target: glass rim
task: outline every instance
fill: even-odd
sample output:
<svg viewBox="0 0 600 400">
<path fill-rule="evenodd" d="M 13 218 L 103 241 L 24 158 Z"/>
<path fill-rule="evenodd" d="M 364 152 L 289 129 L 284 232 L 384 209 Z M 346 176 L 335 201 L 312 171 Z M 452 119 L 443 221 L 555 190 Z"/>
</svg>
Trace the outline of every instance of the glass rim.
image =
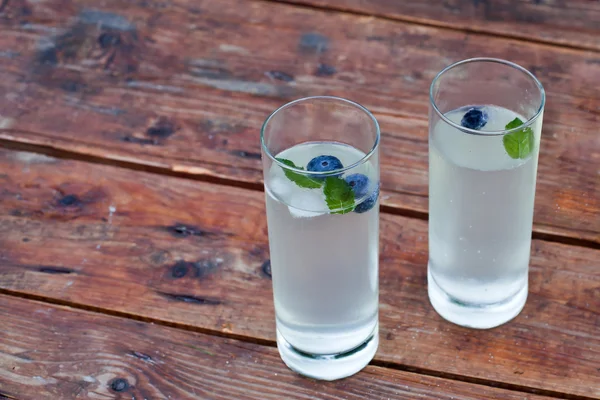
<svg viewBox="0 0 600 400">
<path fill-rule="evenodd" d="M 287 103 L 281 106 L 271 113 L 264 122 L 261 128 L 261 146 L 264 152 L 272 161 L 285 170 L 287 170 L 307 176 L 327 176 L 336 175 L 347 171 L 367 162 L 377 149 L 379 145 L 381 132 L 379 124 L 371 112 L 365 107 L 356 102 L 341 97 L 333 96 L 308 96 Z M 323 100 L 346 104 L 351 106 L 363 112 L 372 122 L 376 132 L 376 136 L 372 148 L 359 160 L 345 167 L 330 171 L 325 172 L 309 171 L 287 165 L 277 160 L 268 148 L 265 142 L 265 130 L 271 120 L 275 117 L 278 112 L 298 104 L 315 100 Z"/>
<path fill-rule="evenodd" d="M 435 77 L 430 85 L 429 96 L 430 103 L 437 114 L 444 122 L 465 133 L 481 136 L 502 136 L 519 131 L 533 124 L 543 112 L 546 100 L 546 95 L 542 84 L 532 73 L 525 68 L 517 64 L 510 61 L 496 58 L 480 57 L 476 58 L 471 58 L 456 62 L 442 69 Z M 533 80 L 541 95 L 541 99 L 539 107 L 533 116 L 520 126 L 510 129 L 491 131 L 481 131 L 465 127 L 453 122 L 440 111 L 435 102 L 433 93 L 435 84 L 443 74 L 456 67 L 472 62 L 487 62 L 496 63 L 511 67 L 523 73 Z"/>
</svg>

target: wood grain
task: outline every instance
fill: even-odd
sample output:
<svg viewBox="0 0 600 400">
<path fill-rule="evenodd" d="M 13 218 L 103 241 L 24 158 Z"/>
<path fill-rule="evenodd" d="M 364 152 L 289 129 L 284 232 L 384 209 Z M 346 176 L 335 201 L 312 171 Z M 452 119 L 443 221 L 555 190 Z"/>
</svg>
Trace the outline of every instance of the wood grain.
<svg viewBox="0 0 600 400">
<path fill-rule="evenodd" d="M 490 34 L 593 50 L 600 50 L 600 1 L 580 0 L 448 0 L 444 1 L 434 0 L 417 1 L 395 0 L 282 0 L 287 3 L 301 4 L 383 17 L 398 20 L 464 30 L 471 32 L 484 32 Z"/>
<path fill-rule="evenodd" d="M 287 369 L 274 348 L 86 312 L 32 301 L 0 296 L 0 315 L 3 323 L 0 337 L 0 396 L 39 400 L 100 399 L 199 399 L 206 400 L 229 399 L 292 399 L 339 400 L 368 399 L 381 400 L 423 397 L 430 399 L 524 399 L 543 400 L 549 398 L 377 367 L 370 366 L 357 375 L 341 381 L 330 383 L 303 378 Z"/>
<path fill-rule="evenodd" d="M 36 154 L 0 150 L 0 288 L 6 293 L 23 293 L 96 309 L 239 338 L 274 343 L 274 320 L 263 193 L 73 161 L 63 161 Z M 535 240 L 532 249 L 529 299 L 523 312 L 510 324 L 488 331 L 467 330 L 444 322 L 429 305 L 426 291 L 427 227 L 425 221 L 383 214 L 381 219 L 380 332 L 382 340 L 376 361 L 491 383 L 505 382 L 523 387 L 600 399 L 600 336 L 600 251 Z"/>
<path fill-rule="evenodd" d="M 219 2 L 175 0 L 169 6 L 159 1 L 130 2 L 111 0 L 105 2 L 79 1 L 67 5 L 57 0 L 40 0 L 33 3 L 9 1 L 0 24 L 0 139 L 44 145 L 73 152 L 156 167 L 202 177 L 214 177 L 261 184 L 259 128 L 265 117 L 283 102 L 307 95 L 329 94 L 352 98 L 374 111 L 383 128 L 382 153 L 382 200 L 386 206 L 425 213 L 427 209 L 427 88 L 438 71 L 455 60 L 482 55 L 509 59 L 533 71 L 545 85 L 548 95 L 541 152 L 534 231 L 600 243 L 600 186 L 598 182 L 600 143 L 597 126 L 600 121 L 600 58 L 599 54 L 340 13 L 319 11 L 277 3 L 224 0 Z"/>
</svg>

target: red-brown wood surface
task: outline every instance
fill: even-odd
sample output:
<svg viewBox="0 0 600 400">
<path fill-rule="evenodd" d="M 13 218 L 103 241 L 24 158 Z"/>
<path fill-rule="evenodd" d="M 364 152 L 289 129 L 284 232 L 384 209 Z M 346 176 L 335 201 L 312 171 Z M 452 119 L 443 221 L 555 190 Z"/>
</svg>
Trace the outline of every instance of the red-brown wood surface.
<svg viewBox="0 0 600 400">
<path fill-rule="evenodd" d="M 234 0 L 211 1 L 129 2 L 114 0 L 104 2 L 43 0 L 29 3 L 23 0 L 12 0 L 3 7 L 0 24 L 0 139 L 37 144 L 194 175 L 261 184 L 258 130 L 267 114 L 285 101 L 307 95 L 334 94 L 357 100 L 375 112 L 383 128 L 382 202 L 387 206 L 422 213 L 427 212 L 427 90 L 433 76 L 443 67 L 456 60 L 476 56 L 508 58 L 535 72 L 546 87 L 548 96 L 541 150 L 534 231 L 600 243 L 600 186 L 597 181 L 600 159 L 599 110 L 600 56 L 597 52 L 581 51 L 336 12 L 327 12 L 277 3 Z"/>
<path fill-rule="evenodd" d="M 67 304 L 76 304 L 121 315 L 171 323 L 178 327 L 274 344 L 274 321 L 263 194 L 259 192 L 75 161 L 59 160 L 36 154 L 2 150 L 0 156 L 0 283 L 3 293 L 36 296 Z M 377 362 L 490 384 L 503 383 L 560 396 L 566 394 L 600 398 L 600 312 L 600 254 L 598 250 L 533 240 L 529 299 L 523 312 L 511 323 L 489 331 L 468 330 L 443 321 L 430 306 L 426 294 L 427 222 L 383 213 L 381 220 L 381 244 L 380 299 L 381 341 Z"/>
<path fill-rule="evenodd" d="M 0 0 L 0 147 L 0 205 L 0 398 L 27 400 L 86 398 L 145 399 L 271 399 L 532 398 L 600 399 L 600 134 L 600 2 L 581 0 L 475 0 L 422 1 L 356 0 L 135 0 Z M 258 130 L 265 117 L 280 104 L 299 97 L 325 94 L 349 97 L 373 110 L 382 127 L 382 211 L 380 259 L 380 347 L 371 367 L 348 379 L 328 384 L 303 378 L 288 370 L 277 355 Z M 468 330 L 443 321 L 429 305 L 426 289 L 427 237 L 427 88 L 437 72 L 451 62 L 477 56 L 505 58 L 523 65 L 540 78 L 548 93 L 540 157 L 528 302 L 520 315 L 506 325 L 487 331 Z"/>
<path fill-rule="evenodd" d="M 595 0 L 424 0 L 417 1 L 403 0 L 283 0 L 286 2 L 354 12 L 412 22 L 447 27 L 474 32 L 482 32 L 534 41 L 538 41 L 586 49 L 600 50 L 600 2 Z"/>
<path fill-rule="evenodd" d="M 169 328 L 160 326 L 0 295 L 0 317 L 2 321 L 0 332 L 0 398 L 15 398 L 31 400 L 110 399 L 230 399 L 243 400 L 252 399 L 355 400 L 367 398 L 377 400 L 412 398 L 476 400 L 484 398 L 514 400 L 521 399 L 544 400 L 549 398 L 377 367 L 369 366 L 360 374 L 340 382 L 319 382 L 300 377 L 286 368 L 274 348 Z"/>
</svg>

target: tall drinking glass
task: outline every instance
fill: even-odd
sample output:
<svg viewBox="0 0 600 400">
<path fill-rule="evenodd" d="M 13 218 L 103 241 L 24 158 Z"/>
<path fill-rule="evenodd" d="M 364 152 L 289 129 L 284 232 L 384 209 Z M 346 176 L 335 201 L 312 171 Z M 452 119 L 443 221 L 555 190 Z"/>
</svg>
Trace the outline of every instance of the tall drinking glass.
<svg viewBox="0 0 600 400">
<path fill-rule="evenodd" d="M 344 99 L 332 97 L 310 97 L 289 103 L 276 110 L 264 123 L 261 134 L 263 168 L 277 332 L 277 344 L 282 359 L 292 370 L 317 379 L 331 380 L 345 377 L 359 371 L 373 358 L 378 346 L 379 143 L 380 133 L 377 121 L 370 112 L 360 105 Z"/>
<path fill-rule="evenodd" d="M 537 167 L 545 97 L 543 86 L 530 72 L 511 62 L 496 59 L 478 58 L 458 62 L 441 71 L 433 81 L 430 90 L 429 141 L 429 241 L 428 294 L 433 307 L 443 318 L 463 326 L 482 329 L 498 326 L 517 316 L 526 302 L 528 287 L 528 273 Z"/>
</svg>

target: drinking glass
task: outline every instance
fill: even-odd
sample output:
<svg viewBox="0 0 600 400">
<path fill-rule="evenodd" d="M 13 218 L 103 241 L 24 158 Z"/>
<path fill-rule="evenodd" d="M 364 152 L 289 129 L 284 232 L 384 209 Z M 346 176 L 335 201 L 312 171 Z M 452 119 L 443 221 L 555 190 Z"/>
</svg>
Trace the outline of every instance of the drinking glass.
<svg viewBox="0 0 600 400">
<path fill-rule="evenodd" d="M 362 369 L 373 358 L 378 346 L 379 139 L 381 135 L 377 121 L 367 109 L 351 101 L 333 97 L 311 97 L 294 101 L 281 107 L 268 117 L 262 128 L 261 137 L 266 205 L 276 321 L 278 350 L 287 366 L 298 373 L 318 379 L 331 380 L 346 377 Z"/>
<path fill-rule="evenodd" d="M 429 239 L 428 294 L 432 305 L 443 318 L 463 326 L 482 329 L 498 326 L 517 316 L 526 302 L 536 178 L 545 96 L 541 83 L 528 70 L 508 61 L 486 58 L 475 58 L 456 63 L 441 71 L 432 82 L 430 90 L 429 135 Z"/>
</svg>

